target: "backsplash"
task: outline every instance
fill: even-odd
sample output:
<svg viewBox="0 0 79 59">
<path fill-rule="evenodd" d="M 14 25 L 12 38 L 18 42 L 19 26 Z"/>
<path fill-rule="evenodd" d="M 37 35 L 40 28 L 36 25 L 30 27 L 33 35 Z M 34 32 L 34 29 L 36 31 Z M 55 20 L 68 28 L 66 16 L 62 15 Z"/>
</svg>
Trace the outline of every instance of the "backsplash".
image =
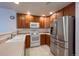
<svg viewBox="0 0 79 59">
<path fill-rule="evenodd" d="M 18 31 L 17 29 L 18 33 L 26 33 L 24 34 L 29 33 L 30 33 L 30 29 L 18 29 Z M 46 33 L 44 32 L 49 33 L 50 33 L 50 29 L 38 29 L 40 33 Z"/>
</svg>

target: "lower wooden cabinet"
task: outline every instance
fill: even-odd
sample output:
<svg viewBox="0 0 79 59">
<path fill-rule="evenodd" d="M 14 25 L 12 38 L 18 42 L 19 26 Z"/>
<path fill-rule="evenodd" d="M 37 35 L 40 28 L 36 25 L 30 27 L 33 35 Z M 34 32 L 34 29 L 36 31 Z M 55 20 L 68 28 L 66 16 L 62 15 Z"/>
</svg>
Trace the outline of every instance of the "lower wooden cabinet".
<svg viewBox="0 0 79 59">
<path fill-rule="evenodd" d="M 30 35 L 27 35 L 25 39 L 25 48 L 30 48 Z"/>
<path fill-rule="evenodd" d="M 49 47 L 50 45 L 50 35 L 46 35 L 45 38 L 45 42 Z"/>
<path fill-rule="evenodd" d="M 45 34 L 41 34 L 40 37 L 40 44 L 43 45 L 45 44 Z"/>
<path fill-rule="evenodd" d="M 40 44 L 42 45 L 46 45 L 50 46 L 50 35 L 45 34 L 41 34 L 40 37 Z"/>
</svg>

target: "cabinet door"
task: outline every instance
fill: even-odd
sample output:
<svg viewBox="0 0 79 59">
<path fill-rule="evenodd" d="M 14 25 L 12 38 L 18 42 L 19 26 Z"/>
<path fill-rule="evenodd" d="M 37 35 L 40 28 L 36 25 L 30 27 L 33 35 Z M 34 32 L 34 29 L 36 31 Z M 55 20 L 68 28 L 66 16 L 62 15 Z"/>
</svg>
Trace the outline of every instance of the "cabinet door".
<svg viewBox="0 0 79 59">
<path fill-rule="evenodd" d="M 64 9 L 62 9 L 58 11 L 57 14 L 57 18 L 64 16 Z"/>
<path fill-rule="evenodd" d="M 44 24 L 45 18 L 44 17 L 40 17 L 39 21 L 40 19 L 39 24 L 40 22 L 40 28 L 44 28 L 44 26 L 45 22 Z"/>
<path fill-rule="evenodd" d="M 64 16 L 75 16 L 75 3 L 71 3 L 71 4 L 65 7 L 64 10 Z"/>
<path fill-rule="evenodd" d="M 52 26 L 54 22 L 55 22 L 57 18 L 57 14 L 55 12 L 54 14 L 50 16 L 50 26 Z"/>
<path fill-rule="evenodd" d="M 25 14 L 21 14 L 17 13 L 17 28 L 26 28 L 26 19 Z"/>
<path fill-rule="evenodd" d="M 23 26 L 23 22 L 24 24 L 22 17 L 24 16 L 22 14 L 18 14 L 17 12 L 17 28 L 22 28 Z"/>
<path fill-rule="evenodd" d="M 75 16 L 75 3 L 71 3 L 73 4 L 70 4 L 69 8 L 68 6 L 69 10 L 69 16 Z"/>
<path fill-rule="evenodd" d="M 46 36 L 45 40 L 46 38 L 46 43 L 49 47 L 50 45 L 50 35 L 46 35 L 45 38 Z"/>
<path fill-rule="evenodd" d="M 45 44 L 45 34 L 41 34 L 40 37 L 40 44 L 43 45 Z"/>
<path fill-rule="evenodd" d="M 45 28 L 50 28 L 50 18 L 48 17 L 46 17 L 45 22 L 44 26 L 45 24 Z"/>
<path fill-rule="evenodd" d="M 33 21 L 33 16 L 29 15 L 26 15 L 26 21 L 25 19 L 26 23 L 26 28 L 30 28 L 30 22 Z"/>
<path fill-rule="evenodd" d="M 25 48 L 30 48 L 30 35 L 27 35 L 26 37 L 25 44 Z"/>
</svg>

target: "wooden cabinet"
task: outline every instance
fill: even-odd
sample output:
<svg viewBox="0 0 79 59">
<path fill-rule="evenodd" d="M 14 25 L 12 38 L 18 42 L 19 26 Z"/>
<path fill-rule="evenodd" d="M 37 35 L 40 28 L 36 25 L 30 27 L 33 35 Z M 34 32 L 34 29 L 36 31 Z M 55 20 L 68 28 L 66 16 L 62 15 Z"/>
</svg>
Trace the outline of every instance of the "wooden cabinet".
<svg viewBox="0 0 79 59">
<path fill-rule="evenodd" d="M 54 14 L 50 16 L 50 28 L 56 20 L 57 18 L 57 13 L 54 13 Z"/>
<path fill-rule="evenodd" d="M 50 18 L 48 17 L 46 17 L 45 22 L 45 28 L 50 28 Z"/>
<path fill-rule="evenodd" d="M 26 28 L 30 28 L 30 21 L 31 23 L 34 19 L 34 17 L 30 15 L 26 15 L 26 21 L 25 19 L 26 24 Z"/>
<path fill-rule="evenodd" d="M 30 22 L 38 22 L 40 26 L 40 28 L 50 28 L 50 21 L 49 17 L 45 17 L 35 16 L 28 15 L 19 13 L 17 13 L 17 28 L 30 28 Z"/>
<path fill-rule="evenodd" d="M 50 45 L 50 35 L 46 35 L 45 38 L 46 42 L 45 42 L 49 47 Z"/>
<path fill-rule="evenodd" d="M 17 28 L 25 28 L 26 27 L 25 16 L 24 14 L 18 14 L 17 12 Z"/>
<path fill-rule="evenodd" d="M 39 22 L 40 24 L 40 28 L 50 28 L 50 21 L 49 17 L 40 17 Z"/>
<path fill-rule="evenodd" d="M 20 13 L 17 13 L 17 28 L 30 28 L 30 22 L 39 22 L 39 17 L 37 16 L 28 15 Z"/>
<path fill-rule="evenodd" d="M 64 16 L 64 9 L 60 9 L 62 10 L 57 11 L 57 18 Z"/>
<path fill-rule="evenodd" d="M 63 16 L 75 16 L 75 3 L 72 3 L 62 9 L 58 11 L 57 12 L 57 18 Z"/>
<path fill-rule="evenodd" d="M 57 18 L 57 13 L 54 13 L 51 17 L 51 18 L 54 22 Z"/>
<path fill-rule="evenodd" d="M 46 45 L 50 46 L 50 35 L 45 34 L 41 34 L 40 39 L 40 44 L 42 45 Z"/>
<path fill-rule="evenodd" d="M 40 25 L 40 28 L 45 28 L 45 17 L 40 17 L 39 21 Z"/>
<path fill-rule="evenodd" d="M 45 34 L 41 34 L 40 37 L 40 43 L 41 45 L 45 45 Z"/>
<path fill-rule="evenodd" d="M 75 16 L 75 3 L 71 3 L 71 4 L 65 7 L 64 10 L 64 16 Z"/>
<path fill-rule="evenodd" d="M 27 35 L 25 41 L 25 48 L 30 48 L 30 35 Z"/>
</svg>

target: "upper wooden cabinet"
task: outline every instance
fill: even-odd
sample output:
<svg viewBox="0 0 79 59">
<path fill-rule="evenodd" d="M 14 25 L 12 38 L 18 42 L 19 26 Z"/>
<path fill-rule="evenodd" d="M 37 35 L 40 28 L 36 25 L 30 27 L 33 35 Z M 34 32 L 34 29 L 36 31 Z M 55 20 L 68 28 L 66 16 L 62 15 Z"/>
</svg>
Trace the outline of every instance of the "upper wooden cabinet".
<svg viewBox="0 0 79 59">
<path fill-rule="evenodd" d="M 20 13 L 17 13 L 17 28 L 30 28 L 30 22 L 39 22 L 39 17 L 37 16 L 33 16 Z"/>
<path fill-rule="evenodd" d="M 45 22 L 45 28 L 50 28 L 50 18 L 48 17 L 46 17 Z"/>
<path fill-rule="evenodd" d="M 40 28 L 50 28 L 50 21 L 49 17 L 40 17 L 39 22 L 40 24 Z"/>
<path fill-rule="evenodd" d="M 56 15 L 57 13 L 57 18 L 64 16 L 64 9 L 62 9 L 58 11 L 57 11 Z"/>
<path fill-rule="evenodd" d="M 51 19 L 49 19 L 55 21 L 57 18 L 57 13 L 54 13 L 51 17 Z"/>
<path fill-rule="evenodd" d="M 50 16 L 50 28 L 55 20 L 56 22 L 57 17 L 57 13 L 54 13 L 54 14 Z"/>
<path fill-rule="evenodd" d="M 17 12 L 17 28 L 25 28 L 26 26 L 26 21 L 25 23 L 26 18 L 25 20 L 25 14 L 18 14 Z"/>
<path fill-rule="evenodd" d="M 41 17 L 39 18 L 40 28 L 44 28 L 44 24 L 45 18 L 43 17 Z"/>
<path fill-rule="evenodd" d="M 72 3 L 62 9 L 56 12 L 57 14 L 57 18 L 64 16 L 75 16 L 75 3 Z"/>
<path fill-rule="evenodd" d="M 49 17 L 45 17 L 33 16 L 24 14 L 18 13 L 17 14 L 17 28 L 30 28 L 30 22 L 38 22 L 40 26 L 40 28 L 50 28 L 50 22 Z"/>
<path fill-rule="evenodd" d="M 34 17 L 30 15 L 26 15 L 26 21 L 25 19 L 26 24 L 26 28 L 30 28 L 30 22 L 33 22 L 34 21 Z"/>
<path fill-rule="evenodd" d="M 71 3 L 71 4 L 65 7 L 64 10 L 64 16 L 75 16 L 75 3 Z"/>
</svg>

